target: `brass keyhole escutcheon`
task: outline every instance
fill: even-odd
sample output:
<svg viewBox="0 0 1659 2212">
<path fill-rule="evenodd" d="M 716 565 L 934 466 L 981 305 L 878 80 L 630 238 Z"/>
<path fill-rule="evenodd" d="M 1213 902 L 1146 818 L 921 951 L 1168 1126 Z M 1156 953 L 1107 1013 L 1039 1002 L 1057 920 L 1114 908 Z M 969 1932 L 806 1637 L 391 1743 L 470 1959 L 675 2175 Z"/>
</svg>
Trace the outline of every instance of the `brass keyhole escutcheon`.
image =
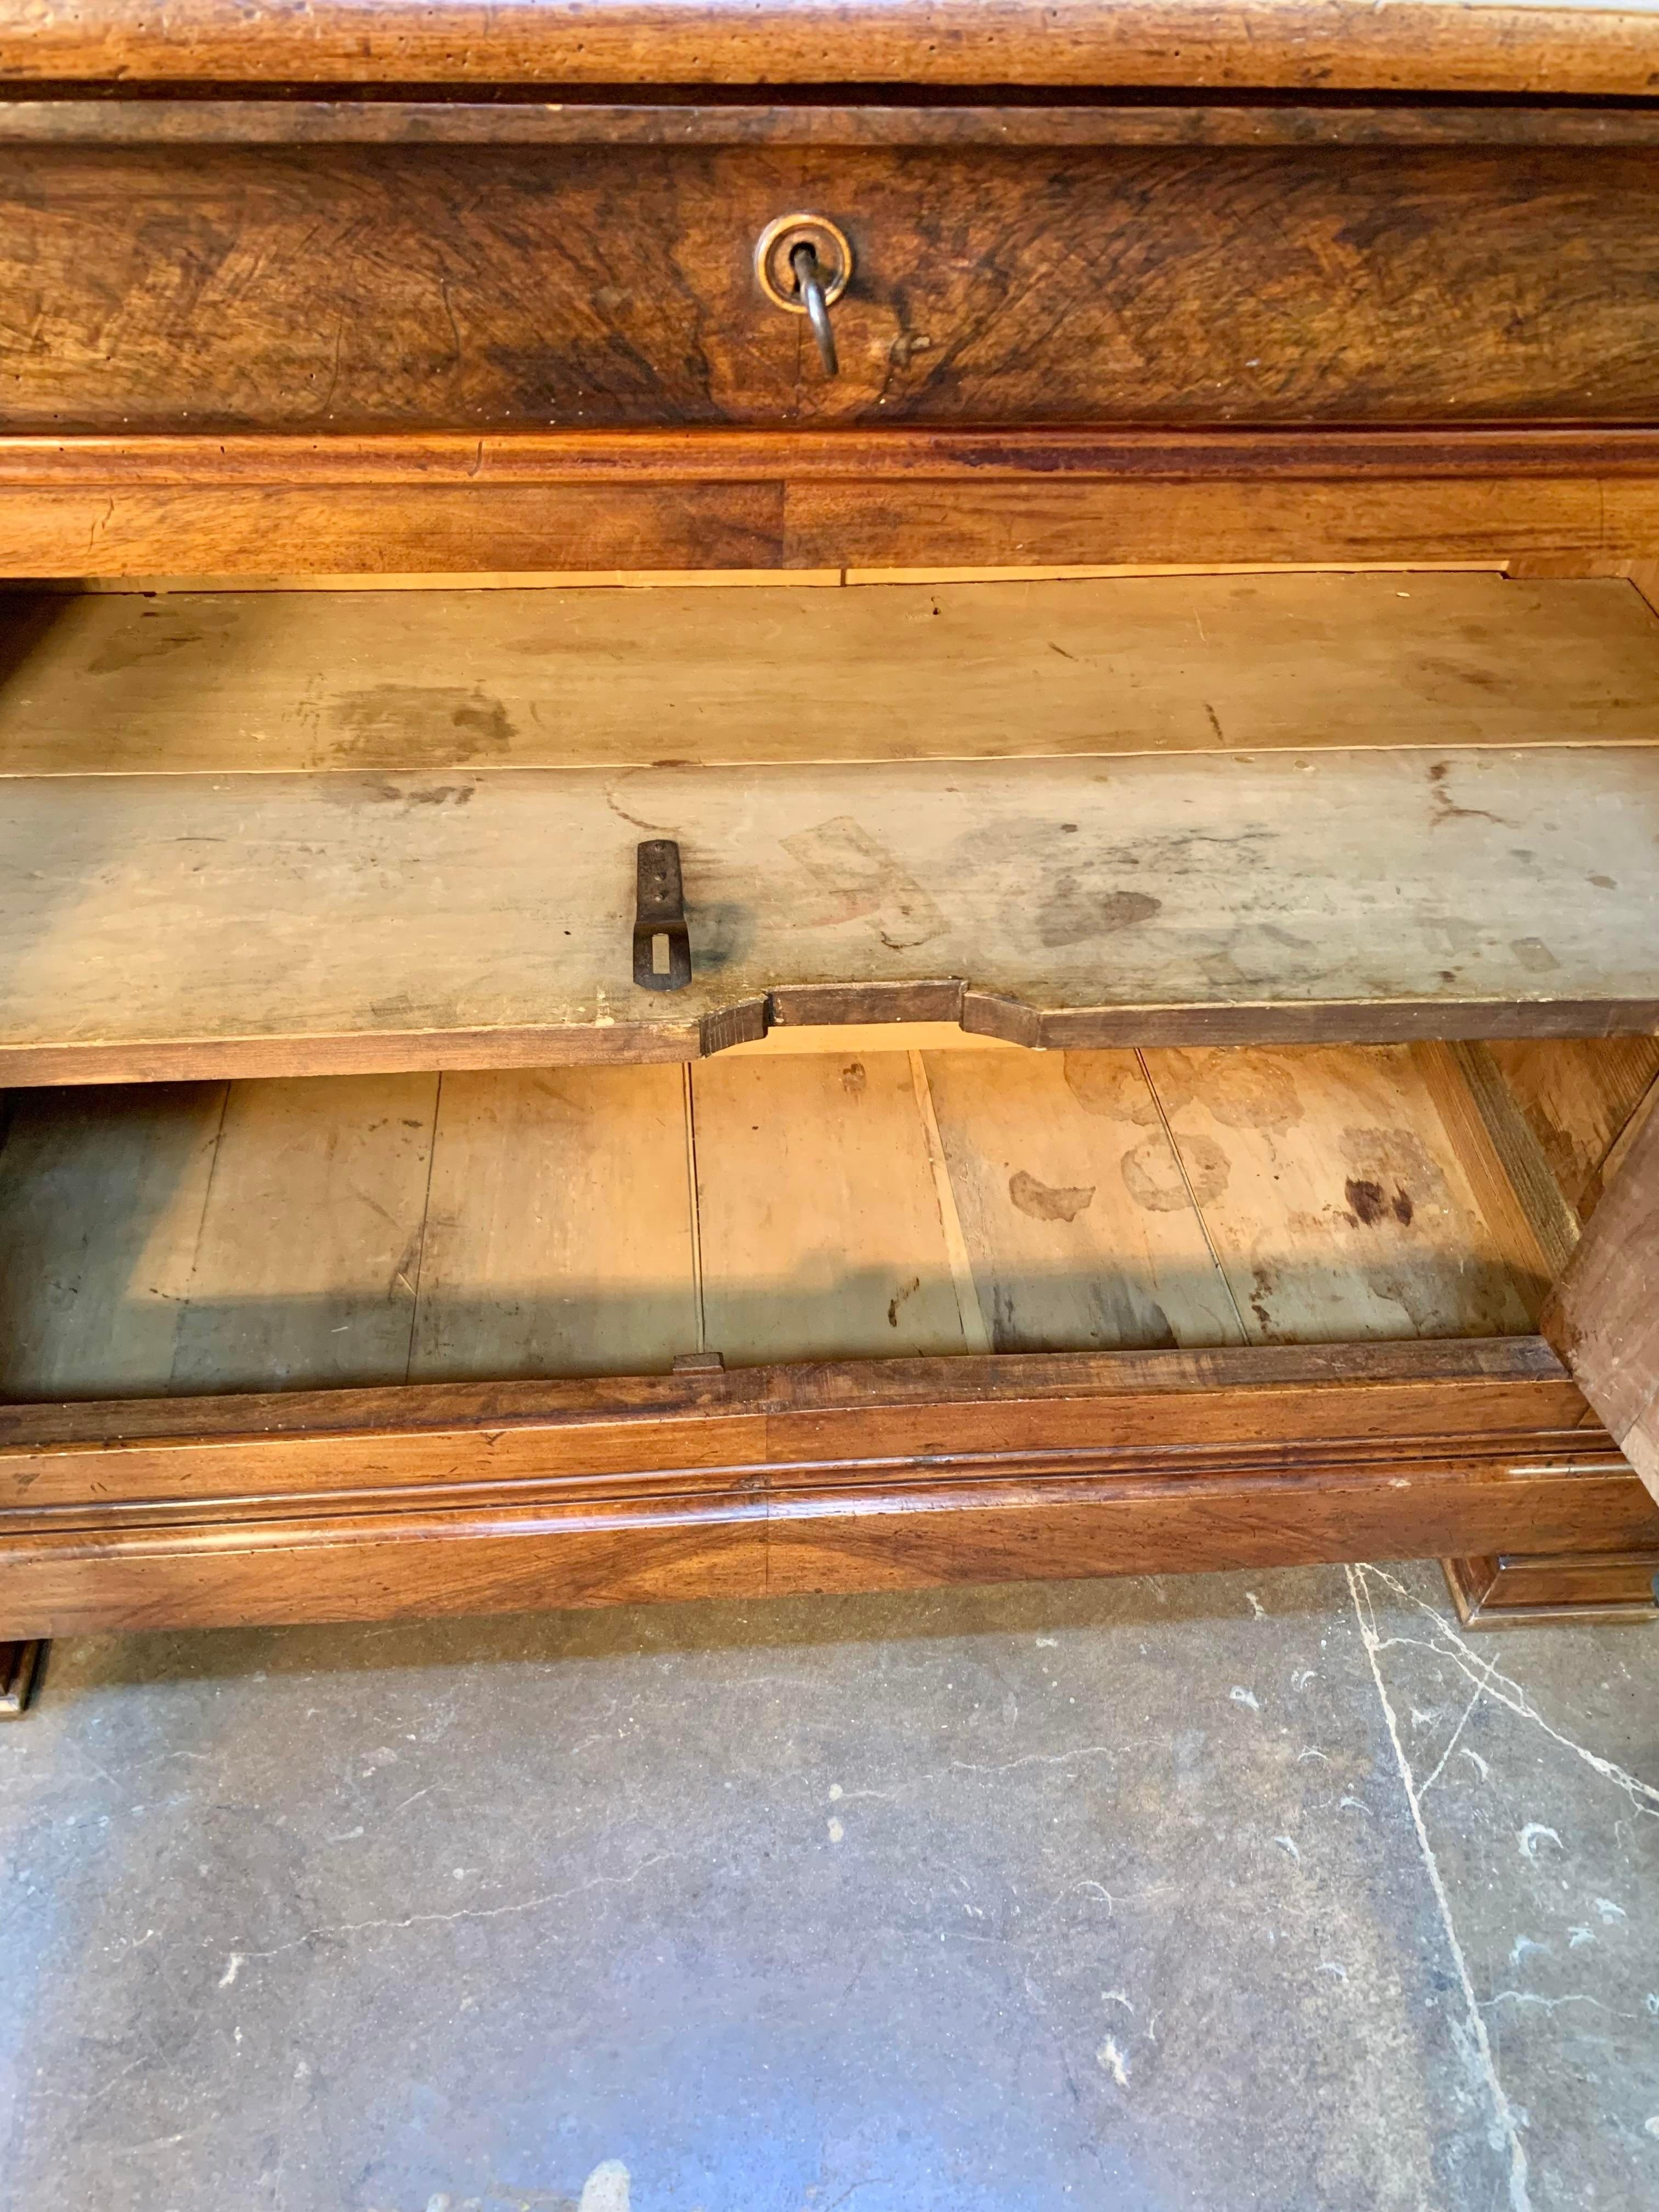
<svg viewBox="0 0 1659 2212">
<path fill-rule="evenodd" d="M 757 276 L 763 294 L 774 305 L 794 314 L 809 312 L 792 257 L 803 246 L 813 249 L 825 307 L 831 306 L 844 294 L 853 272 L 854 253 L 844 231 L 826 218 L 813 214 L 791 214 L 769 222 L 757 240 L 754 257 Z"/>
</svg>

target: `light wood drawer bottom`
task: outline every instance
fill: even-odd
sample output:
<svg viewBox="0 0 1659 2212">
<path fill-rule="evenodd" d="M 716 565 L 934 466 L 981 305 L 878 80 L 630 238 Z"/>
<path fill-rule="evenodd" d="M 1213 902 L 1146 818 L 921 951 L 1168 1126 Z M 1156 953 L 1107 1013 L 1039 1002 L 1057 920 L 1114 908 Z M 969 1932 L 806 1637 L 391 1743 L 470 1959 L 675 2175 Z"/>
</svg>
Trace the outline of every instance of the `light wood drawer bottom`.
<svg viewBox="0 0 1659 2212">
<path fill-rule="evenodd" d="M 858 1038 L 817 1054 L 767 1052 L 696 1065 L 18 1092 L 1 1168 L 0 1631 L 21 1637 L 99 1626 L 319 1619 L 1384 1555 L 1637 1550 L 1659 1542 L 1659 1515 L 1532 1328 L 1573 1215 L 1558 1186 L 1553 1214 L 1504 1152 L 1448 1047 L 1087 1053 L 872 1049 Z M 1525 1048 L 1553 1073 L 1553 1110 L 1601 1147 L 1659 1051 L 1626 1042 Z"/>
</svg>

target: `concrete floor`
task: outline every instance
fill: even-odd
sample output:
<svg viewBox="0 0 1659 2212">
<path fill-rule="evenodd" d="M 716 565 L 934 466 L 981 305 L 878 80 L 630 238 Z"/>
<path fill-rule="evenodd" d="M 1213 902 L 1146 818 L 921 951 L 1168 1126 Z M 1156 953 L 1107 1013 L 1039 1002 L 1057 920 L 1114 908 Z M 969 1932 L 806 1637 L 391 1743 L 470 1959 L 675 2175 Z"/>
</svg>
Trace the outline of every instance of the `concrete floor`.
<svg viewBox="0 0 1659 2212">
<path fill-rule="evenodd" d="M 0 2201 L 9 2212 L 1046 2212 L 1052 2207 L 1421 2212 L 1659 2205 L 1659 1632 L 1544 1629 L 1462 1640 L 1434 1570 L 1407 1566 L 530 1618 L 416 1628 L 149 1637 L 60 1644 L 33 1713 L 0 1737 Z"/>
</svg>

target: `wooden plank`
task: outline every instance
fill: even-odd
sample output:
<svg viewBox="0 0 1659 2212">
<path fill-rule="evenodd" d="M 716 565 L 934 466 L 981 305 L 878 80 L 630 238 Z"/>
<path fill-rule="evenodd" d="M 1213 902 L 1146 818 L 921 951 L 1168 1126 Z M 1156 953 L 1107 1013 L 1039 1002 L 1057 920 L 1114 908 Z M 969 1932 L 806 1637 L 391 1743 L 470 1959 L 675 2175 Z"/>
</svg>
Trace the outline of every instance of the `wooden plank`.
<svg viewBox="0 0 1659 2212">
<path fill-rule="evenodd" d="M 1586 1219 L 1594 1208 L 1610 1152 L 1659 1074 L 1659 1041 L 1647 1036 L 1558 1041 L 1545 1046 L 1529 1041 L 1497 1042 L 1486 1048 L 1570 1206 Z"/>
<path fill-rule="evenodd" d="M 592 764 L 999 757 L 1024 754 L 1654 742 L 1659 735 L 1659 630 L 1638 596 L 1618 579 L 1518 584 L 1489 574 L 1301 574 L 939 585 L 827 594 L 818 586 L 658 589 L 647 607 L 621 592 L 495 589 L 375 593 L 172 592 L 8 601 L 3 619 L 25 632 L 0 698 L 0 774 L 23 775 L 337 769 L 406 771 Z M 805 632 L 833 682 L 802 687 L 789 640 Z"/>
<path fill-rule="evenodd" d="M 1002 1352 L 1242 1343 L 1243 1331 L 1135 1054 L 1080 1053 L 985 1062 L 969 1056 L 927 1057 L 927 1077 L 991 1348 Z"/>
<path fill-rule="evenodd" d="M 204 146 L 395 145 L 407 143 L 481 146 L 967 146 L 1060 148 L 1321 145 L 1650 146 L 1659 142 L 1659 118 L 1644 109 L 1532 106 L 1224 104 L 1113 105 L 1109 101 L 918 104 L 867 100 L 854 106 L 758 97 L 732 102 L 713 94 L 695 103 L 589 100 L 560 102 L 242 98 L 6 100 L 0 103 L 0 145 Z"/>
<path fill-rule="evenodd" d="M 1303 1052 L 1155 1052 L 1145 1055 L 1147 1072 L 1251 1341 L 1514 1335 L 1530 1326 L 1526 1277 L 1480 1208 L 1479 1197 L 1407 1048 Z"/>
<path fill-rule="evenodd" d="M 866 1363 L 617 1383 L 440 1386 L 79 1407 L 0 1408 L 0 1614 L 24 1635 L 101 1627 L 396 1617 L 547 1602 L 575 1604 L 1274 1563 L 1379 1553 L 1482 1555 L 1512 1540 L 1537 1552 L 1643 1549 L 1659 1542 L 1659 1513 L 1599 1433 L 1580 1425 L 1583 1402 L 1541 1345 L 1527 1341 Z"/>
<path fill-rule="evenodd" d="M 421 1381 L 661 1372 L 697 1344 L 699 1328 L 684 1078 L 678 1067 L 549 1071 L 445 1077 L 439 1102 L 410 1375 Z"/>
<path fill-rule="evenodd" d="M 46 0 L 9 27 L 8 68 L 18 80 L 122 80 L 157 83 L 715 84 L 858 83 L 1107 85 L 1642 95 L 1652 89 L 1652 18 L 1644 8 L 1417 0 L 1367 11 L 1287 0 L 1075 0 L 1059 14 L 1047 0 L 1000 0 L 965 9 L 945 0 L 775 0 L 738 9 L 714 0 L 592 5 L 579 0 L 507 0 L 493 8 L 486 39 L 469 0 L 283 0 L 251 10 L 239 0 L 176 0 L 162 11 L 137 11 L 124 0 Z"/>
<path fill-rule="evenodd" d="M 961 976 L 981 998 L 974 1029 L 1041 1042 L 1062 1044 L 1651 1030 L 1657 1024 L 1659 755 L 1648 747 L 1181 756 L 704 769 L 453 771 L 445 775 L 14 778 L 0 833 L 0 928 L 9 950 L 0 998 L 0 1079 L 39 1082 L 341 1067 L 684 1058 L 765 1030 L 769 993 L 802 1020 L 870 1019 L 870 994 L 890 1018 L 962 1018 Z M 645 994 L 632 984 L 630 931 L 637 840 L 673 835 L 684 847 L 697 978 L 681 992 Z"/>
<path fill-rule="evenodd" d="M 909 1063 L 902 1052 L 858 1057 L 795 1057 L 770 1065 L 719 1061 L 692 1071 L 706 1342 L 732 1361 L 890 1356 L 963 1350 L 963 1321 Z"/>
<path fill-rule="evenodd" d="M 224 1085 L 159 1085 L 137 1090 L 94 1088 L 18 1096 L 0 1162 L 0 1394 L 20 1398 L 124 1396 L 166 1388 L 172 1370 L 225 1110 Z"/>
<path fill-rule="evenodd" d="M 431 1076 L 238 1084 L 230 1092 L 169 1381 L 175 1392 L 402 1381 L 408 1373 L 437 1088 Z"/>
<path fill-rule="evenodd" d="M 1659 434 L 1638 428 L 1271 431 L 845 428 L 504 434 L 402 432 L 318 437 L 270 434 L 0 437 L 0 514 L 10 574 L 37 578 L 334 576 L 778 568 L 801 570 L 1257 565 L 1497 565 L 1523 560 L 1567 562 L 1577 574 L 1605 574 L 1659 553 Z"/>
<path fill-rule="evenodd" d="M 1659 1498 L 1659 1114 L 1649 1115 L 1616 1177 L 1613 1179 L 1541 1317 L 1540 1328 L 1566 1362 L 1592 1405 L 1648 1487 Z"/>
<path fill-rule="evenodd" d="M 1488 1047 L 1483 1044 L 1436 1042 L 1413 1048 L 1413 1061 L 1466 1174 L 1483 1220 L 1515 1279 L 1530 1312 L 1535 1313 L 1549 1285 L 1565 1266 L 1581 1233 L 1578 1216 L 1565 1196 L 1541 1148 L 1514 1100 Z"/>
</svg>

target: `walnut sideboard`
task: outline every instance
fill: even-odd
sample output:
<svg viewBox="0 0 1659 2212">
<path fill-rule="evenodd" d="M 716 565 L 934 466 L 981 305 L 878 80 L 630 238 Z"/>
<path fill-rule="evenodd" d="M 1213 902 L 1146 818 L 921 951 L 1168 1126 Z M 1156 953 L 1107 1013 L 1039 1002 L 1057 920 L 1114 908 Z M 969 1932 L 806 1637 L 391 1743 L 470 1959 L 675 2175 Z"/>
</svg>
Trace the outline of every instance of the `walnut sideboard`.
<svg viewBox="0 0 1659 2212">
<path fill-rule="evenodd" d="M 1652 1614 L 1659 1546 L 1659 11 L 1395 0 L 1365 10 L 1285 0 L 702 0 L 0 2 L 0 1645 L 20 1703 L 28 1643 L 58 1633 L 1435 1554 L 1467 1620 Z"/>
</svg>

